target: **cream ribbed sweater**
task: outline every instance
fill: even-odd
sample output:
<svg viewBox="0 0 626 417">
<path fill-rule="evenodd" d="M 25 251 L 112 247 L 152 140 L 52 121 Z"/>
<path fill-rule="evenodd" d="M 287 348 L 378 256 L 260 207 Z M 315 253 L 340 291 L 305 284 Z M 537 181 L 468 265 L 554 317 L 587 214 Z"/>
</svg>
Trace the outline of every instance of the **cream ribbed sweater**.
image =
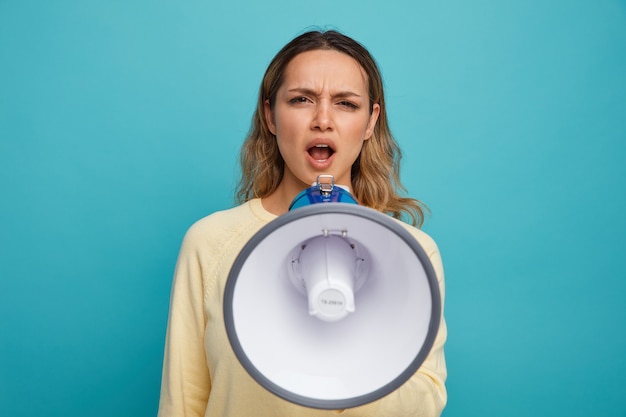
<svg viewBox="0 0 626 417">
<path fill-rule="evenodd" d="M 227 276 L 234 261 L 242 248 L 255 233 L 276 217 L 264 209 L 258 198 L 232 209 L 215 213 L 195 223 L 186 234 L 179 255 L 172 291 L 166 342 L 159 413 L 159 417 L 205 416 L 218 417 L 307 417 L 339 415 L 365 417 L 438 416 L 446 403 L 447 395 L 444 383 L 447 376 L 443 348 L 447 333 L 444 320 L 441 325 L 431 353 L 416 374 L 400 388 L 382 399 L 358 408 L 336 411 L 310 409 L 292 404 L 273 395 L 256 383 L 240 365 L 230 346 L 224 325 L 222 300 Z M 433 240 L 423 232 L 409 225 L 405 225 L 429 255 L 439 280 L 442 297 L 444 293 L 443 269 L 438 249 Z"/>
</svg>

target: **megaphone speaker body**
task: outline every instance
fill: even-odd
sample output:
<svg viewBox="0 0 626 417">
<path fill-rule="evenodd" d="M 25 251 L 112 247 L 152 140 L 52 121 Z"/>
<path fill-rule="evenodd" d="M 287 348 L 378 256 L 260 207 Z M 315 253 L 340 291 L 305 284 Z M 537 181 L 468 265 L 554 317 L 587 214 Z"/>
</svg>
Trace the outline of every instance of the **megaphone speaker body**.
<svg viewBox="0 0 626 417">
<path fill-rule="evenodd" d="M 413 375 L 428 355 L 437 333 L 441 312 L 441 304 L 437 279 L 427 255 L 415 239 L 398 221 L 371 209 L 357 205 L 332 202 L 301 207 L 277 218 L 259 231 L 244 247 L 235 261 L 227 281 L 224 298 L 224 317 L 229 340 L 238 359 L 249 374 L 264 387 L 276 395 L 296 404 L 319 409 L 339 409 L 355 407 L 378 399 L 395 390 Z"/>
</svg>

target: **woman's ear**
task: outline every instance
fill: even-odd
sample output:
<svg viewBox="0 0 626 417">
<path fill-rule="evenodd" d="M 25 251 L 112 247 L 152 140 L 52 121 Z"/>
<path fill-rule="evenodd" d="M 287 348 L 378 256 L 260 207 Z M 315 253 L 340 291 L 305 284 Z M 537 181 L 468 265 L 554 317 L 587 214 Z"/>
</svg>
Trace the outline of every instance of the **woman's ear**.
<svg viewBox="0 0 626 417">
<path fill-rule="evenodd" d="M 378 103 L 374 103 L 372 107 L 372 109 L 365 134 L 365 135 L 364 139 L 367 140 L 372 136 L 380 113 L 380 106 Z"/>
<path fill-rule="evenodd" d="M 273 135 L 276 135 L 276 128 L 274 120 L 274 117 L 269 100 L 265 100 L 264 105 L 264 112 L 266 123 L 268 127 L 268 128 Z"/>
</svg>

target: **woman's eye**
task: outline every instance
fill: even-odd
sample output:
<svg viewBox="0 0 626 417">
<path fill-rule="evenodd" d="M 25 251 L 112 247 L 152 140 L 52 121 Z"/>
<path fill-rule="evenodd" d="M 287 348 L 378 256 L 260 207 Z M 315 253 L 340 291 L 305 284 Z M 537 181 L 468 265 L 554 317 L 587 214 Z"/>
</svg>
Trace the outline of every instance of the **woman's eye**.
<svg viewBox="0 0 626 417">
<path fill-rule="evenodd" d="M 309 101 L 306 97 L 295 97 L 290 100 L 290 103 L 295 104 L 301 103 L 305 103 Z"/>
<path fill-rule="evenodd" d="M 342 106 L 352 109 L 357 109 L 358 107 L 359 106 L 351 102 L 347 101 L 341 101 L 339 104 Z"/>
</svg>

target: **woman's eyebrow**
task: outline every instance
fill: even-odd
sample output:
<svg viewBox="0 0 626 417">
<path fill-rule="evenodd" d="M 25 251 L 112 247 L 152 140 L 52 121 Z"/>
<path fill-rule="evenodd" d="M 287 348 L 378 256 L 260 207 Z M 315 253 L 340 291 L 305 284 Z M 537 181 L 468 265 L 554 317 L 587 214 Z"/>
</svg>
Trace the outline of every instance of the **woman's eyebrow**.
<svg viewBox="0 0 626 417">
<path fill-rule="evenodd" d="M 315 96 L 319 96 L 318 92 L 312 89 L 304 87 L 297 87 L 286 90 L 291 93 L 297 93 L 307 95 Z M 330 94 L 334 98 L 341 98 L 356 97 L 360 99 L 361 95 L 357 93 L 350 90 L 346 90 Z"/>
</svg>

